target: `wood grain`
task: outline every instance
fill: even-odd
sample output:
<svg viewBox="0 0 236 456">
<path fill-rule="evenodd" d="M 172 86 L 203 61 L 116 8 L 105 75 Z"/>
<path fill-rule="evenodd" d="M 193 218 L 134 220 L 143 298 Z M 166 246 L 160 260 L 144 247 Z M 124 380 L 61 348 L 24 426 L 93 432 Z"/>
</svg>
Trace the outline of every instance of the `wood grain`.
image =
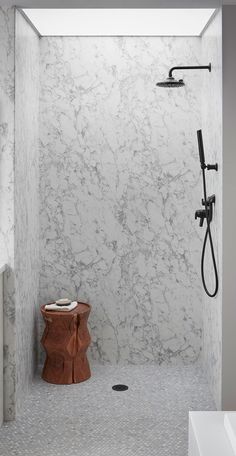
<svg viewBox="0 0 236 456">
<path fill-rule="evenodd" d="M 90 378 L 91 372 L 86 353 L 91 341 L 91 338 L 87 326 L 87 321 L 92 307 L 88 304 L 78 302 L 78 306 L 73 310 L 69 312 L 45 311 L 45 305 L 41 305 L 41 310 L 46 326 L 42 337 L 41 342 L 46 352 L 46 358 L 42 374 L 42 378 L 49 383 L 60 384 L 69 384 L 82 382 Z"/>
</svg>

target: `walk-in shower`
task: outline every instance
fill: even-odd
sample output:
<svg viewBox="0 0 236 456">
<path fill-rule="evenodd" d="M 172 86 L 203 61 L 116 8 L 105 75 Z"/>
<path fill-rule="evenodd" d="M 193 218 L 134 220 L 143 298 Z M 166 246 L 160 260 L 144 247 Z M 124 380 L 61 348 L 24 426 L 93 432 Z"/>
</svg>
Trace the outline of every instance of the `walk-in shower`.
<svg viewBox="0 0 236 456">
<path fill-rule="evenodd" d="M 202 172 L 203 180 L 203 195 L 202 204 L 205 208 L 195 211 L 195 219 L 200 218 L 200 227 L 202 227 L 205 219 L 206 219 L 207 226 L 203 244 L 201 260 L 201 275 L 202 279 L 203 287 L 206 293 L 210 297 L 215 297 L 218 291 L 218 274 L 213 243 L 210 224 L 211 224 L 213 213 L 213 206 L 215 203 L 215 195 L 207 196 L 206 186 L 205 169 L 218 171 L 218 164 L 210 165 L 205 165 L 205 158 L 202 135 L 202 131 L 198 129 L 197 134 L 199 151 L 199 155 Z M 211 62 L 209 65 L 201 66 L 178 66 L 172 67 L 169 71 L 168 77 L 165 81 L 159 82 L 156 85 L 159 87 L 170 88 L 179 87 L 183 87 L 185 84 L 183 79 L 176 80 L 173 76 L 173 71 L 178 70 L 186 70 L 205 69 L 211 72 Z M 215 287 L 213 292 L 210 292 L 206 284 L 204 268 L 205 258 L 205 254 L 208 237 L 209 237 L 210 247 L 213 265 L 215 280 Z"/>
<path fill-rule="evenodd" d="M 4 130 L 0 140 L 1 168 L 4 178 L 1 194 L 4 198 L 0 233 L 9 253 L 9 266 L 4 274 L 4 418 L 9 420 L 0 431 L 0 455 L 71 456 L 80 453 L 84 456 L 125 456 L 159 455 L 164 456 L 188 456 L 188 411 L 213 410 L 221 405 L 222 362 L 221 343 L 222 299 L 220 280 L 218 296 L 213 300 L 204 293 L 200 274 L 200 261 L 205 232 L 205 279 L 210 292 L 215 290 L 209 234 L 211 228 L 219 277 L 225 269 L 221 238 L 223 229 L 222 166 L 216 174 L 206 163 L 222 162 L 222 28 L 221 11 L 187 8 L 119 8 L 40 8 L 40 0 L 27 0 L 29 5 L 35 2 L 35 9 L 0 8 L 1 114 Z M 48 384 L 43 374 L 46 353 L 40 341 L 46 327 L 40 311 L 41 306 L 66 297 L 72 301 L 90 303 L 91 311 L 88 326 L 92 341 L 87 352 L 92 376 L 85 382 L 74 383 L 78 352 L 85 349 L 82 318 L 73 318 L 73 312 L 59 310 L 58 325 L 51 335 L 55 372 L 63 371 L 66 357 L 74 384 Z M 204 198 L 196 132 L 201 128 L 206 157 L 202 161 L 206 181 Z M 57 318 L 49 308 L 48 323 Z M 67 327 L 65 319 L 73 323 Z"/>
</svg>

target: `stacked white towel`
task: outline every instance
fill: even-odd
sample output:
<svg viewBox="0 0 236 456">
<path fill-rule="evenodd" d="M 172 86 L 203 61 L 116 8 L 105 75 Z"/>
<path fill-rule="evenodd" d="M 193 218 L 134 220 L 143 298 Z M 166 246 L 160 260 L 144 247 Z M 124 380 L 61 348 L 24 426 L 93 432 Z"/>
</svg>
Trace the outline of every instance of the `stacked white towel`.
<svg viewBox="0 0 236 456">
<path fill-rule="evenodd" d="M 72 310 L 76 307 L 78 303 L 75 300 L 68 305 L 62 306 L 55 303 L 45 305 L 45 310 L 60 311 L 67 312 Z"/>
</svg>

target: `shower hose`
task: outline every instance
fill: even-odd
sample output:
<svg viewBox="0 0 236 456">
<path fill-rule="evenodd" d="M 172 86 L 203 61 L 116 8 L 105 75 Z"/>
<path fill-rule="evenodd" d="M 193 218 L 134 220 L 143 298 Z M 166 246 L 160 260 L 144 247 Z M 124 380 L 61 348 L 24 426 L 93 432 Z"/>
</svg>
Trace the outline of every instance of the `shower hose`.
<svg viewBox="0 0 236 456">
<path fill-rule="evenodd" d="M 203 286 L 206 293 L 209 297 L 215 297 L 218 291 L 218 287 L 219 285 L 217 268 L 213 243 L 211 231 L 211 225 L 210 227 L 211 222 L 209 216 L 209 210 L 207 202 L 206 182 L 205 175 L 205 169 L 206 168 L 202 167 L 203 183 L 204 205 L 205 205 L 206 217 L 207 226 L 203 244 L 201 260 L 201 274 Z M 207 287 L 205 279 L 204 265 L 205 261 L 205 256 L 206 246 L 208 238 L 209 238 L 210 247 L 212 259 L 215 278 L 215 287 L 214 292 L 210 293 Z"/>
</svg>

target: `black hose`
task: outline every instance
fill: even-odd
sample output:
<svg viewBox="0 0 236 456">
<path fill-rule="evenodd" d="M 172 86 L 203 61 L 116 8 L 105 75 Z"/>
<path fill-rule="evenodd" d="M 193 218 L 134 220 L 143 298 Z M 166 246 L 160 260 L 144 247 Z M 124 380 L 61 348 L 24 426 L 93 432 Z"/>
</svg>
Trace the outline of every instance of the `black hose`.
<svg viewBox="0 0 236 456">
<path fill-rule="evenodd" d="M 218 287 L 219 285 L 217 267 L 216 262 L 213 242 L 211 232 L 210 222 L 209 215 L 209 209 L 207 203 L 206 181 L 205 176 L 205 168 L 206 167 L 202 166 L 203 180 L 204 206 L 205 204 L 206 218 L 207 226 L 203 244 L 201 262 L 201 274 L 203 286 L 206 293 L 209 297 L 215 297 L 218 291 Z M 210 293 L 206 285 L 205 278 L 204 267 L 205 253 L 206 245 L 208 237 L 209 237 L 213 266 L 214 270 L 215 280 L 215 288 L 213 293 Z"/>
</svg>

